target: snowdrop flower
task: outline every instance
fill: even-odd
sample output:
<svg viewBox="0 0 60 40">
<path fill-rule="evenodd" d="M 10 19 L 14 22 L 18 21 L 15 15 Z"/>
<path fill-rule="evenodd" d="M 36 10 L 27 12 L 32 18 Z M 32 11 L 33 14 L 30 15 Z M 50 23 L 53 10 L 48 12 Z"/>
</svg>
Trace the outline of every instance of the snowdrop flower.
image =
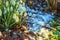
<svg viewBox="0 0 60 40">
<path fill-rule="evenodd" d="M 18 9 L 18 5 L 16 5 L 17 10 Z"/>
<path fill-rule="evenodd" d="M 17 12 L 16 10 L 15 13 L 18 17 L 19 13 L 18 10 Z"/>
<path fill-rule="evenodd" d="M 27 16 L 27 13 L 24 11 L 26 11 L 25 7 L 20 6 L 18 10 L 19 10 L 21 16 L 22 15 Z"/>
<path fill-rule="evenodd" d="M 7 12 L 6 7 L 4 7 L 4 14 L 8 13 Z"/>
<path fill-rule="evenodd" d="M 10 10 L 11 11 L 13 11 L 13 7 L 11 5 Z"/>
<path fill-rule="evenodd" d="M 11 2 L 10 0 L 11 4 L 15 6 L 15 1 L 17 0 L 11 0 Z"/>
<path fill-rule="evenodd" d="M 26 17 L 27 15 L 26 11 L 24 14 L 23 11 L 21 11 L 20 15 Z"/>
<path fill-rule="evenodd" d="M 19 22 L 19 18 L 15 13 L 13 16 L 13 19 L 17 22 Z"/>
<path fill-rule="evenodd" d="M 16 9 L 20 12 L 21 12 L 22 6 L 23 5 L 18 5 L 15 7 L 19 7 Z"/>
<path fill-rule="evenodd" d="M 2 16 L 2 10 L 0 8 L 0 16 Z"/>
<path fill-rule="evenodd" d="M 24 1 L 20 0 L 20 3 L 24 3 L 22 2 Z"/>
<path fill-rule="evenodd" d="M 21 11 L 20 13 L 21 17 L 23 15 L 23 11 Z"/>
<path fill-rule="evenodd" d="M 9 11 L 9 6 L 7 9 L 8 13 Z"/>
<path fill-rule="evenodd" d="M 24 17 L 28 16 L 27 15 L 26 11 L 24 14 Z"/>
<path fill-rule="evenodd" d="M 18 5 L 21 3 L 17 2 L 17 6 Z"/>
<path fill-rule="evenodd" d="M 10 4 L 8 3 L 10 2 L 6 1 L 6 7 Z"/>
<path fill-rule="evenodd" d="M 21 8 L 23 9 L 21 10 L 26 11 L 26 8 L 24 7 Z"/>
<path fill-rule="evenodd" d="M 19 5 L 18 10 L 19 12 L 24 11 L 25 12 L 26 11 L 25 7 L 22 7 L 22 5 Z"/>
</svg>

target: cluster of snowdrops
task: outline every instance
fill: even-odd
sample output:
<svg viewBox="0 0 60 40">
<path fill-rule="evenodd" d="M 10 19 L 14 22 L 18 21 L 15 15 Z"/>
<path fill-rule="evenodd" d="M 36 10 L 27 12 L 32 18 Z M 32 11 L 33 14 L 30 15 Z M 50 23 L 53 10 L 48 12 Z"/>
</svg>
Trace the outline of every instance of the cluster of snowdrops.
<svg viewBox="0 0 60 40">
<path fill-rule="evenodd" d="M 17 29 L 17 27 L 20 28 L 22 24 L 25 21 L 25 19 L 27 17 L 26 9 L 24 7 L 22 7 L 23 2 L 26 2 L 21 0 L 0 0 L 0 39 L 4 39 L 5 40 L 4 38 L 2 38 L 3 36 L 6 38 L 8 36 L 6 36 L 8 32 L 8 33 L 12 31 L 14 35 L 17 36 L 15 35 L 17 32 L 15 33 L 15 30 L 14 31 L 10 30 L 11 27 L 14 25 L 17 24 L 16 26 L 14 26 L 16 30 Z M 54 20 L 52 21 L 53 24 L 50 25 L 53 25 L 53 27 L 52 26 L 49 28 L 49 30 L 47 28 L 43 27 L 41 28 L 41 30 L 40 30 L 39 34 L 38 33 L 32 32 L 32 31 L 30 32 L 28 30 L 20 31 L 19 32 L 22 32 L 23 34 L 26 34 L 29 33 L 29 34 L 34 34 L 36 37 L 35 39 L 32 37 L 32 38 L 31 37 L 28 37 L 28 38 L 31 38 L 30 40 L 60 40 L 59 36 L 60 37 L 60 32 L 59 32 L 60 31 L 60 26 L 57 26 L 56 27 L 54 25 L 57 25 L 60 21 L 56 22 Z M 4 33 L 4 35 L 2 34 L 2 30 L 3 32 L 6 32 L 6 35 L 5 35 L 5 33 Z M 24 29 L 26 28 L 23 26 Z M 14 36 L 11 36 L 15 38 Z M 19 38 L 15 40 L 18 40 Z M 12 38 L 11 40 L 14 39 Z M 8 31 L 6 29 L 8 29 Z M 8 38 L 7 40 L 9 40 Z M 27 38 L 26 40 L 28 40 Z M 17 25 L 18 25 L 18 26 Z M 17 26 L 17 27 L 16 27 Z M 5 30 L 6 30 L 6 31 Z M 20 33 L 19 34 L 20 34 Z M 12 35 L 12 34 L 11 34 Z M 4 36 L 5 35 L 5 36 Z M 9 35 L 8 35 L 9 36 Z"/>
</svg>

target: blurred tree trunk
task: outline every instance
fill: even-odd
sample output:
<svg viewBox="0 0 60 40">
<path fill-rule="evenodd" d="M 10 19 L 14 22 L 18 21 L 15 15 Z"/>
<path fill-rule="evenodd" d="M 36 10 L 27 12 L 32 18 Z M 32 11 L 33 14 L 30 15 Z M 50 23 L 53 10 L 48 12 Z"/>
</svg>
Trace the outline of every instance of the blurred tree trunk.
<svg viewBox="0 0 60 40">
<path fill-rule="evenodd" d="M 47 3 L 50 10 L 53 12 L 57 9 L 57 0 L 46 0 Z"/>
<path fill-rule="evenodd" d="M 60 17 L 60 1 L 58 2 L 57 3 L 57 12 L 58 13 L 55 15 Z"/>
</svg>

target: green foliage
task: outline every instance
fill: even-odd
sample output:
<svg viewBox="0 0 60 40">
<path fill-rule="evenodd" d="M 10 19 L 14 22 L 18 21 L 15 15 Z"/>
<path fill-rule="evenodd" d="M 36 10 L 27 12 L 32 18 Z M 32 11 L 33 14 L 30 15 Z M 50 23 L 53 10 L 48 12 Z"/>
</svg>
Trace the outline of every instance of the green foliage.
<svg viewBox="0 0 60 40">
<path fill-rule="evenodd" d="M 55 27 L 60 26 L 60 19 L 55 20 L 53 19 L 50 24 L 51 27 Z"/>
<path fill-rule="evenodd" d="M 56 21 L 54 20 L 53 19 L 50 23 L 50 26 L 53 27 L 57 26 L 58 25 Z"/>
<path fill-rule="evenodd" d="M 60 31 L 60 26 L 57 26 L 57 30 Z"/>
<path fill-rule="evenodd" d="M 18 24 L 20 27 L 22 23 L 27 15 L 26 10 L 23 6 L 22 8 L 22 4 L 26 1 L 23 2 L 23 0 L 3 0 L 5 1 L 0 0 L 0 27 L 8 28 L 13 25 L 16 24 Z"/>
<path fill-rule="evenodd" d="M 60 18 L 56 20 L 53 19 L 50 24 L 50 26 L 56 28 L 56 31 L 53 30 L 52 33 L 53 31 L 53 37 L 50 36 L 50 39 L 53 40 L 60 40 Z M 56 33 L 57 33 L 57 34 L 56 35 Z M 54 37 L 56 38 L 53 38 Z"/>
<path fill-rule="evenodd" d="M 50 36 L 50 40 L 60 40 L 60 18 L 56 19 L 57 20 L 53 19 L 50 24 L 50 26 L 56 29 L 55 32 L 53 29 L 52 33 L 53 31 L 53 37 Z M 56 38 L 53 38 L 54 37 Z"/>
<path fill-rule="evenodd" d="M 60 33 L 56 30 L 52 30 L 52 34 L 54 35 L 49 36 L 50 40 L 58 40 L 58 33 Z"/>
<path fill-rule="evenodd" d="M 60 31 L 58 35 L 58 40 L 60 40 Z"/>
</svg>

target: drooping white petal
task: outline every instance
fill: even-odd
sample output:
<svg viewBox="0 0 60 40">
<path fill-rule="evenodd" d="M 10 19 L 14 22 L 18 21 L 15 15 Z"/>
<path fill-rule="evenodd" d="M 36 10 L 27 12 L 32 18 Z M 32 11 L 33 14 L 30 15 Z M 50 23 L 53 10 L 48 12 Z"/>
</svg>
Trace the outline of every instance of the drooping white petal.
<svg viewBox="0 0 60 40">
<path fill-rule="evenodd" d="M 9 2 L 13 5 L 17 4 L 16 3 L 15 1 L 17 0 L 12 0 Z"/>
<path fill-rule="evenodd" d="M 10 4 L 8 3 L 10 2 L 6 1 L 6 7 Z"/>
<path fill-rule="evenodd" d="M 2 16 L 2 12 L 0 8 L 0 16 Z"/>
<path fill-rule="evenodd" d="M 19 22 L 19 18 L 15 13 L 13 16 L 13 19 L 17 22 Z"/>
</svg>

